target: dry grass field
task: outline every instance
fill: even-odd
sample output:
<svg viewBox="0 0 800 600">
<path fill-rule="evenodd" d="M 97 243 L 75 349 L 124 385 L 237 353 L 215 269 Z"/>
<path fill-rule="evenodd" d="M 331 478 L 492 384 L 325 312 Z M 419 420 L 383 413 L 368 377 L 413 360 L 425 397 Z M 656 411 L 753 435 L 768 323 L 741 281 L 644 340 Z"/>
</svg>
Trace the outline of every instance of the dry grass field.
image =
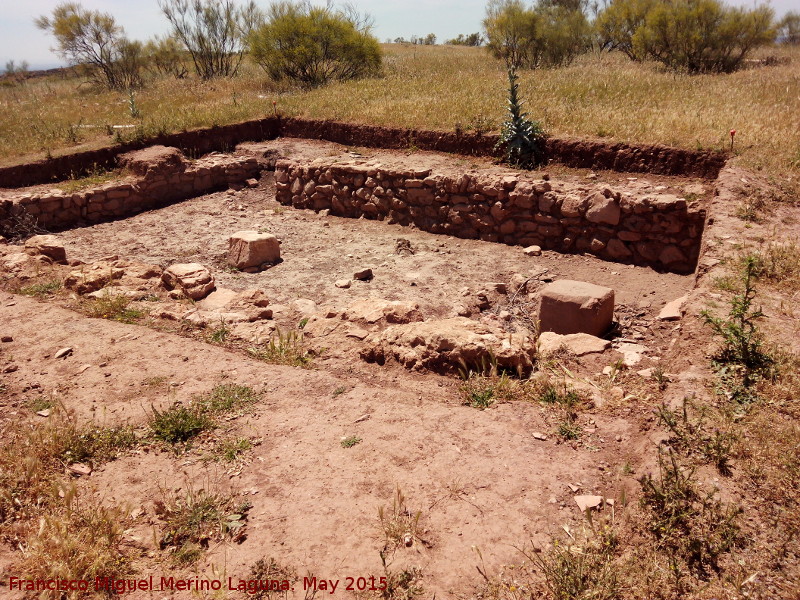
<svg viewBox="0 0 800 600">
<path fill-rule="evenodd" d="M 307 92 L 271 83 L 255 65 L 246 64 L 240 77 L 205 83 L 192 78 L 153 80 L 131 100 L 128 94 L 95 90 L 78 77 L 33 79 L 23 85 L 0 87 L 0 164 L 17 163 L 36 155 L 65 152 L 74 147 L 108 145 L 118 136 L 125 138 L 230 123 L 273 113 L 273 100 L 282 114 L 390 126 L 450 130 L 454 128 L 496 130 L 503 117 L 507 81 L 502 65 L 478 47 L 385 45 L 385 77 L 335 84 Z M 731 75 L 675 75 L 653 64 L 635 64 L 620 54 L 588 54 L 569 68 L 524 72 L 520 80 L 530 116 L 541 121 L 552 135 L 600 137 L 617 141 L 665 144 L 685 148 L 728 149 L 730 129 L 737 129 L 735 153 L 741 166 L 779 176 L 800 172 L 800 48 L 769 48 L 761 53 L 789 60 L 780 64 L 750 68 Z M 115 124 L 128 127 L 110 130 Z"/>
</svg>

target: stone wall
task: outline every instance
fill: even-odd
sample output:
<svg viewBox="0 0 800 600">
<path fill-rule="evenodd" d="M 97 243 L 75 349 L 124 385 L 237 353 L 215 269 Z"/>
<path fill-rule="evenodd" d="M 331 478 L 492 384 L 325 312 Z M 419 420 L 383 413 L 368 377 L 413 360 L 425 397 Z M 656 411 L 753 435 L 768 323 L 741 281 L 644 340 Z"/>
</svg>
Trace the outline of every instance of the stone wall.
<svg viewBox="0 0 800 600">
<path fill-rule="evenodd" d="M 116 146 L 64 155 L 31 163 L 0 167 L 0 188 L 17 188 L 63 180 L 96 170 L 112 168 L 120 154 L 154 145 L 175 146 L 191 156 L 198 156 L 213 151 L 229 151 L 241 142 L 270 140 L 280 137 L 295 137 L 326 140 L 346 145 L 396 149 L 412 148 L 469 155 L 498 156 L 495 148 L 498 138 L 496 134 L 478 134 L 463 132 L 402 129 L 329 121 L 274 116 L 234 124 L 188 131 L 139 140 Z M 546 140 L 545 159 L 571 167 L 709 178 L 716 178 L 727 157 L 724 153 L 673 148 L 660 145 L 609 143 L 602 140 L 573 139 L 552 137 Z"/>
<path fill-rule="evenodd" d="M 11 232 L 22 221 L 35 221 L 36 226 L 49 230 L 56 230 L 128 216 L 184 199 L 197 196 L 235 184 L 241 184 L 248 179 L 260 177 L 261 166 L 255 157 L 211 155 L 196 161 L 187 161 L 177 149 L 157 146 L 120 156 L 120 164 L 131 174 L 123 179 L 97 187 L 71 192 L 54 189 L 18 192 L 0 192 L 0 231 Z"/>
<path fill-rule="evenodd" d="M 698 257 L 706 212 L 699 204 L 674 195 L 655 193 L 640 197 L 601 185 L 588 192 L 516 174 L 479 175 L 466 173 L 457 176 L 436 174 L 428 170 L 389 168 L 354 162 L 338 163 L 325 158 L 305 164 L 283 159 L 276 162 L 276 198 L 282 204 L 317 210 L 329 209 L 332 215 L 355 218 L 364 217 L 405 225 L 412 225 L 429 232 L 515 245 L 535 245 L 562 252 L 587 252 L 608 260 L 652 267 L 679 273 L 692 273 Z"/>
</svg>

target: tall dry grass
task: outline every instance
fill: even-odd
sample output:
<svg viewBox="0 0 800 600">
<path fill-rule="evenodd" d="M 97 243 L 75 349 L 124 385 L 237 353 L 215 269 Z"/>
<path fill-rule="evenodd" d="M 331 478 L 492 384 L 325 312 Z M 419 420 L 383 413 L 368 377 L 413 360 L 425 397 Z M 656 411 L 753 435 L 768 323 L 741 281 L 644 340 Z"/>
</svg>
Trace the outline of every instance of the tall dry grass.
<svg viewBox="0 0 800 600">
<path fill-rule="evenodd" d="M 20 162 L 22 157 L 62 152 L 69 148 L 110 144 L 116 139 L 228 123 L 272 114 L 274 99 L 283 114 L 381 125 L 452 130 L 457 126 L 496 130 L 504 115 L 506 75 L 501 64 L 491 59 L 483 49 L 447 46 L 411 46 L 385 45 L 385 77 L 334 84 L 308 92 L 269 82 L 257 67 L 248 64 L 239 78 L 206 82 L 164 79 L 153 81 L 133 98 L 140 117 L 132 118 L 128 94 L 94 90 L 77 78 L 32 80 L 21 86 L 0 88 L 0 163 Z M 520 80 L 531 116 L 542 121 L 548 131 L 555 135 L 602 137 L 610 140 L 643 143 L 661 143 L 685 148 L 728 149 L 730 129 L 737 129 L 735 152 L 741 165 L 777 175 L 800 172 L 800 48 L 769 48 L 765 52 L 790 59 L 788 63 L 748 69 L 729 75 L 676 75 L 651 64 L 635 64 L 619 54 L 588 54 L 568 68 L 524 72 Z M 134 125 L 125 129 L 107 130 L 110 125 Z"/>
</svg>

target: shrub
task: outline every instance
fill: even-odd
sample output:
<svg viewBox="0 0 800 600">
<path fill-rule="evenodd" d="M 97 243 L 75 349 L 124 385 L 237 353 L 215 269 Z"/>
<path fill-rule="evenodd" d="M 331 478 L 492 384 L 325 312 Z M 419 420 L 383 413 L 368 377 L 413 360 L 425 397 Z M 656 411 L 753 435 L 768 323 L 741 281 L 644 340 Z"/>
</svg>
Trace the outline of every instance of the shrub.
<svg viewBox="0 0 800 600">
<path fill-rule="evenodd" d="M 123 28 L 119 26 L 110 14 L 84 9 L 78 2 L 65 2 L 56 6 L 51 16 L 41 16 L 34 21 L 37 27 L 52 34 L 57 42 L 56 52 L 74 66 L 80 65 L 88 70 L 95 81 L 111 89 L 126 89 L 140 86 L 142 82 L 140 72 L 142 64 L 141 47 L 140 42 L 132 42 L 125 37 Z"/>
<path fill-rule="evenodd" d="M 720 0 L 687 0 L 683 2 L 659 2 L 648 12 L 644 22 L 636 31 L 632 38 L 634 53 L 641 58 L 649 58 L 662 63 L 670 69 L 692 73 L 709 72 L 726 73 L 734 71 L 739 67 L 750 51 L 759 46 L 771 43 L 776 37 L 772 9 L 762 6 L 749 10 L 724 6 Z"/>
<path fill-rule="evenodd" d="M 778 38 L 782 43 L 795 45 L 800 44 L 800 13 L 791 11 L 790 10 L 778 24 Z"/>
<path fill-rule="evenodd" d="M 167 36 L 163 38 L 156 36 L 153 40 L 149 41 L 144 47 L 144 52 L 148 68 L 156 74 L 163 76 L 171 76 L 177 79 L 181 79 L 185 77 L 188 72 L 184 63 L 184 49 L 179 40 L 172 36 Z"/>
<path fill-rule="evenodd" d="M 757 256 L 745 256 L 741 282 L 742 288 L 740 293 L 734 295 L 730 302 L 730 311 L 726 319 L 713 316 L 708 310 L 704 310 L 701 314 L 705 322 L 722 341 L 722 345 L 713 360 L 722 368 L 727 368 L 740 377 L 742 386 L 747 389 L 763 374 L 767 372 L 773 363 L 773 359 L 763 348 L 762 336 L 755 323 L 763 316 L 762 310 L 752 307 L 756 295 L 755 281 L 758 274 L 759 264 Z"/>
<path fill-rule="evenodd" d="M 443 43 L 450 45 L 470 46 L 474 47 L 481 46 L 484 42 L 484 37 L 478 32 L 468 34 L 460 34 L 455 38 L 446 41 Z"/>
<path fill-rule="evenodd" d="M 350 11 L 336 10 L 332 8 L 282 2 L 271 6 L 266 23 L 255 29 L 248 40 L 253 59 L 275 80 L 290 80 L 308 87 L 316 87 L 335 80 L 347 80 L 366 77 L 377 74 L 381 66 L 382 54 L 378 41 L 371 33 L 371 22 Z"/>
<path fill-rule="evenodd" d="M 252 29 L 261 19 L 261 13 L 254 3 L 250 2 L 242 8 L 237 7 L 232 0 L 159 0 L 159 7 L 172 26 L 172 36 L 181 42 L 191 55 L 197 74 L 205 80 L 220 76 L 229 77 L 236 74 L 242 61 L 246 47 L 246 39 Z"/>
<path fill-rule="evenodd" d="M 656 5 L 657 0 L 613 0 L 605 9 L 600 12 L 595 22 L 600 47 L 609 50 L 617 49 L 625 53 L 630 59 L 639 60 L 633 49 L 633 37 L 636 32 L 644 23 L 648 13 Z"/>
<path fill-rule="evenodd" d="M 583 12 L 561 5 L 543 2 L 532 9 L 526 9 L 520 0 L 492 0 L 487 7 L 487 15 L 483 22 L 488 41 L 487 49 L 495 57 L 505 61 L 507 68 L 532 68 L 569 65 L 575 57 L 590 47 L 591 29 Z"/>
<path fill-rule="evenodd" d="M 539 122 L 527 120 L 527 113 L 522 112 L 523 101 L 520 100 L 518 92 L 519 84 L 515 71 L 512 67 L 508 72 L 509 82 L 508 117 L 502 125 L 500 137 L 496 148 L 502 148 L 504 152 L 504 160 L 509 164 L 522 168 L 531 169 L 543 160 L 545 134 Z"/>
</svg>

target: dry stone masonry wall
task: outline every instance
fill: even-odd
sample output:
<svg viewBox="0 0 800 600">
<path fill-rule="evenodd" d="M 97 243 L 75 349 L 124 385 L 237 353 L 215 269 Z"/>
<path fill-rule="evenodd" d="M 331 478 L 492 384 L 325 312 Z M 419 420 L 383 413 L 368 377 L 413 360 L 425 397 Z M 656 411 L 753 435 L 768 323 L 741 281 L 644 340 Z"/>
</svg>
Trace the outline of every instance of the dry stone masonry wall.
<svg viewBox="0 0 800 600">
<path fill-rule="evenodd" d="M 118 163 L 132 174 L 125 179 L 97 187 L 69 193 L 58 189 L 0 192 L 0 230 L 11 230 L 23 219 L 32 220 L 42 229 L 64 229 L 83 223 L 93 223 L 132 215 L 180 200 L 197 196 L 260 176 L 261 166 L 255 157 L 211 155 L 195 161 L 188 161 L 178 149 L 161 146 L 154 147 L 122 155 Z"/>
<path fill-rule="evenodd" d="M 276 164 L 276 196 L 279 202 L 299 208 L 330 211 L 332 215 L 355 218 L 364 217 L 407 226 L 412 225 L 429 232 L 515 245 L 535 245 L 562 252 L 587 252 L 608 260 L 647 266 L 679 273 L 692 273 L 697 262 L 706 212 L 699 204 L 674 195 L 655 193 L 638 198 L 629 192 L 599 184 L 590 190 L 517 174 L 481 174 L 465 173 L 457 176 L 437 174 L 429 170 L 386 168 L 375 164 L 317 159 L 305 164 L 281 159 Z"/>
</svg>

